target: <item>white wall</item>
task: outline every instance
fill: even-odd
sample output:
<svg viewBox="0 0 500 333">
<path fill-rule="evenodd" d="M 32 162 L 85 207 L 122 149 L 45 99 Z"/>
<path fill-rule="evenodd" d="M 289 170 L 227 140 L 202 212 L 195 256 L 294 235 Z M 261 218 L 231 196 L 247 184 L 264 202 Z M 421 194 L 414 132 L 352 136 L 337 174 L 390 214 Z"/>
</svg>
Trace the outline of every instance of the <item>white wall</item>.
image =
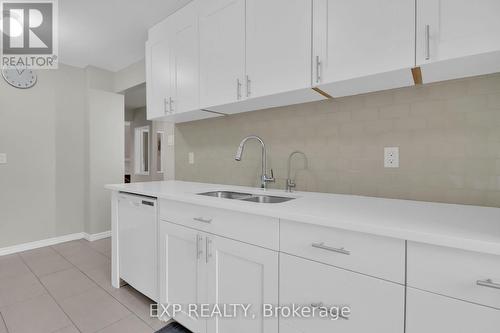
<svg viewBox="0 0 500 333">
<path fill-rule="evenodd" d="M 34 88 L 26 90 L 16 89 L 6 84 L 4 80 L 0 80 L 0 152 L 8 154 L 8 164 L 0 166 L 0 247 L 82 231 L 83 218 L 84 182 L 83 162 L 84 132 L 83 125 L 85 93 L 83 88 L 85 84 L 84 70 L 61 65 L 58 70 L 38 71 L 38 83 Z"/>
<path fill-rule="evenodd" d="M 143 83 L 146 81 L 145 72 L 145 58 L 115 73 L 114 77 L 113 88 L 113 92 L 122 92 L 130 88 L 134 87 Z"/>
<path fill-rule="evenodd" d="M 109 194 L 103 188 L 104 184 L 122 182 L 123 172 L 123 96 L 102 90 L 113 91 L 114 73 L 94 68 L 83 69 L 60 64 L 59 70 L 38 70 L 38 84 L 33 88 L 25 90 L 13 88 L 0 78 L 0 153 L 7 153 L 8 163 L 0 166 L 0 248 L 84 231 L 94 233 L 110 230 Z"/>
<path fill-rule="evenodd" d="M 110 200 L 109 191 L 104 189 L 104 184 L 115 183 L 122 183 L 124 174 L 124 99 L 122 95 L 99 90 L 90 89 L 88 93 L 88 110 L 89 142 L 88 152 L 89 166 L 89 189 L 88 210 L 89 214 L 88 223 L 89 223 L 87 232 L 92 234 L 110 230 Z"/>
</svg>

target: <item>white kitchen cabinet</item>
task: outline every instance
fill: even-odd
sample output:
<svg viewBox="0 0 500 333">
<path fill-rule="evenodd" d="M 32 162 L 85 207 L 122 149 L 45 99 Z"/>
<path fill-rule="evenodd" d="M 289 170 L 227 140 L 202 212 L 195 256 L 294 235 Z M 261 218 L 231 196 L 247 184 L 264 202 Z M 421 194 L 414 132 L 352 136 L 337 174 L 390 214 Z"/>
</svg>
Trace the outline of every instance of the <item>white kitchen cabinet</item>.
<svg viewBox="0 0 500 333">
<path fill-rule="evenodd" d="M 202 109 L 209 109 L 215 106 L 235 102 L 243 98 L 245 71 L 245 0 L 205 0 L 200 2 L 199 23 L 200 53 L 200 105 Z"/>
<path fill-rule="evenodd" d="M 176 315 L 175 319 L 195 333 L 208 332 L 226 333 L 235 332 L 249 332 L 278 333 L 278 321 L 274 319 L 264 320 L 260 314 L 263 303 L 278 304 L 278 252 L 217 236 L 179 225 L 164 221 L 160 221 L 159 251 L 160 271 L 160 299 L 162 304 L 178 304 L 185 305 L 184 310 L 190 304 L 252 304 L 251 310 L 256 314 L 256 318 L 246 318 L 242 316 L 231 319 L 212 318 L 206 319 L 190 316 L 188 310 Z"/>
<path fill-rule="evenodd" d="M 416 59 L 417 65 L 421 67 L 423 82 L 433 82 L 469 76 L 491 73 L 500 71 L 500 0 L 478 0 L 474 1 L 458 0 L 417 0 L 417 19 L 416 32 L 417 42 Z"/>
<path fill-rule="evenodd" d="M 500 256 L 431 245 L 414 242 L 408 242 L 407 255 L 407 282 L 408 286 L 475 303 L 500 309 Z M 491 284 L 485 283 L 490 280 Z"/>
<path fill-rule="evenodd" d="M 146 42 L 146 58 L 147 92 L 147 117 L 149 120 L 162 117 L 170 113 L 170 104 L 173 94 L 172 75 L 171 42 L 167 34 L 162 40 Z"/>
<path fill-rule="evenodd" d="M 225 238 L 207 235 L 208 288 L 208 299 L 210 304 L 251 304 L 250 312 L 255 314 L 255 318 L 240 316 L 231 319 L 223 318 L 211 318 L 208 322 L 208 333 L 278 333 L 278 318 L 262 318 L 262 304 L 278 304 L 278 252 L 273 251 Z"/>
<path fill-rule="evenodd" d="M 159 229 L 159 253 L 160 283 L 160 300 L 161 304 L 178 304 L 182 305 L 182 313 L 178 313 L 175 318 L 179 322 L 194 332 L 205 332 L 206 328 L 206 321 L 195 316 L 190 316 L 187 308 L 189 304 L 200 304 L 206 302 L 207 280 L 206 275 L 205 252 L 205 235 L 195 230 L 177 225 L 167 222 L 161 221 Z"/>
<path fill-rule="evenodd" d="M 498 310 L 466 302 L 411 288 L 407 289 L 407 306 L 406 333 L 471 333 L 475 332 L 486 333 L 497 333 L 500 326 L 500 310 Z"/>
<path fill-rule="evenodd" d="M 404 295 L 405 289 L 402 285 L 370 277 L 360 274 L 304 259 L 285 254 L 280 254 L 280 306 L 294 304 L 302 306 L 308 306 L 321 307 L 346 306 L 350 307 L 350 317 L 337 319 L 313 317 L 309 318 L 289 317 L 280 317 L 280 333 L 322 333 L 337 332 L 350 333 L 369 332 L 402 333 L 404 329 Z"/>
<path fill-rule="evenodd" d="M 286 253 L 323 263 L 402 284 L 405 282 L 405 240 L 384 237 L 338 229 L 294 222 L 282 219 L 280 225 L 280 251 Z"/>
<path fill-rule="evenodd" d="M 172 111 L 176 114 L 195 110 L 199 109 L 199 63 L 198 58 L 199 54 L 197 2 L 194 2 L 172 15 L 172 46 L 171 50 L 173 71 L 172 70 L 173 94 L 173 98 L 171 107 Z"/>
<path fill-rule="evenodd" d="M 379 0 L 375 1 L 357 0 L 313 0 L 313 84 L 334 97 L 345 96 L 412 85 L 414 83 L 410 69 L 414 66 L 415 46 L 415 0 Z"/>
<path fill-rule="evenodd" d="M 246 67 L 245 96 L 250 98 L 269 95 L 311 87 L 311 58 L 312 0 L 246 0 Z"/>
</svg>

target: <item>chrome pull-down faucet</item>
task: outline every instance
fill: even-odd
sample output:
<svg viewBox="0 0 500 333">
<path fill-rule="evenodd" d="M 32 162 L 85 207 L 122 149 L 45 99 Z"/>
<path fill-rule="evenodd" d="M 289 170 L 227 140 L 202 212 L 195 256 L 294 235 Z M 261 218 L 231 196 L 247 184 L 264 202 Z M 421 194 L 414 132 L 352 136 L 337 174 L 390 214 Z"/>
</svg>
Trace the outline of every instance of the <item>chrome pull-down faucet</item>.
<svg viewBox="0 0 500 333">
<path fill-rule="evenodd" d="M 297 187 L 295 181 L 291 179 L 291 161 L 294 155 L 299 154 L 303 155 L 304 159 L 304 169 L 308 169 L 308 162 L 307 157 L 304 152 L 299 151 L 295 151 L 290 154 L 288 158 L 287 169 L 286 190 L 286 192 L 292 192 L 293 188 Z"/>
<path fill-rule="evenodd" d="M 276 182 L 271 168 L 271 175 L 270 177 L 266 175 L 267 169 L 267 157 L 265 144 L 263 140 L 259 137 L 254 135 L 250 135 L 243 139 L 238 147 L 237 151 L 235 155 L 235 161 L 241 161 L 245 145 L 247 141 L 252 139 L 259 141 L 262 147 L 261 164 L 261 174 L 260 178 L 261 184 L 261 188 L 266 188 L 268 182 Z"/>
</svg>

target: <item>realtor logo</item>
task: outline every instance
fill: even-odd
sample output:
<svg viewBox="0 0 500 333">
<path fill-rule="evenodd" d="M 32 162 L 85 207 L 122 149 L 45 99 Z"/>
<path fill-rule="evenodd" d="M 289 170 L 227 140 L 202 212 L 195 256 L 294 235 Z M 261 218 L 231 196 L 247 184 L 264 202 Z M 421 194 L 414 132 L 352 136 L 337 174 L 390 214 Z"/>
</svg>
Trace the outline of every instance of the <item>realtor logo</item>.
<svg viewBox="0 0 500 333">
<path fill-rule="evenodd" d="M 1 50 L 2 56 L 2 67 L 11 67 L 50 68 L 57 68 L 57 31 L 56 27 L 57 19 L 57 4 L 56 0 L 43 0 L 30 2 L 30 1 L 11 0 L 1 2 L 1 7 L 2 15 L 0 28 L 2 32 Z"/>
</svg>

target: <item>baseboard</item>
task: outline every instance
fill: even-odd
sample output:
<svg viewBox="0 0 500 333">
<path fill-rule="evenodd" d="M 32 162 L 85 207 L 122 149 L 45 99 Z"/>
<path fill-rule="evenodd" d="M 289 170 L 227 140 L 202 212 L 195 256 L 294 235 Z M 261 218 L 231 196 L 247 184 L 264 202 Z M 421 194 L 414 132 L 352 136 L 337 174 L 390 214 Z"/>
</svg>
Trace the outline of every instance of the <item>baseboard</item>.
<svg viewBox="0 0 500 333">
<path fill-rule="evenodd" d="M 111 230 L 103 232 L 94 234 L 92 234 L 84 233 L 84 238 L 89 241 L 91 242 L 102 239 L 106 238 L 111 237 Z"/>
<path fill-rule="evenodd" d="M 95 234 L 89 234 L 84 232 L 71 234 L 37 241 L 20 244 L 2 248 L 0 248 L 0 256 L 12 254 L 44 247 L 75 240 L 81 239 L 85 239 L 92 242 L 101 239 L 106 238 L 111 236 L 111 231 L 108 231 Z"/>
</svg>

